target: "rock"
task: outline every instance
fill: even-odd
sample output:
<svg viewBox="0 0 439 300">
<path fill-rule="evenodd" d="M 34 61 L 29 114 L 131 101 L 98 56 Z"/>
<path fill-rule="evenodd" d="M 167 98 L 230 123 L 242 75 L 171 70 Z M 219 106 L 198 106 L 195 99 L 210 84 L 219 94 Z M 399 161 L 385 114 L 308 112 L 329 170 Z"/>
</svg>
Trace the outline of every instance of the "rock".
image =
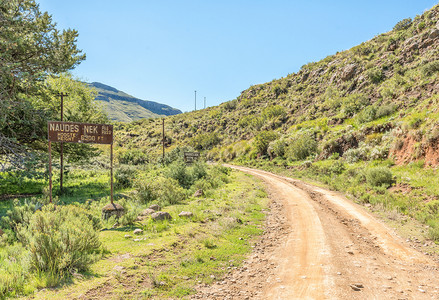
<svg viewBox="0 0 439 300">
<path fill-rule="evenodd" d="M 133 234 L 138 235 L 139 235 L 143 233 L 143 230 L 138 228 L 134 230 L 133 233 Z"/>
<path fill-rule="evenodd" d="M 193 197 L 200 197 L 204 196 L 204 191 L 201 189 L 197 190 L 194 194 Z"/>
<path fill-rule="evenodd" d="M 434 39 L 438 37 L 439 35 L 439 29 L 435 28 L 430 32 L 429 37 L 430 39 Z"/>
<path fill-rule="evenodd" d="M 117 216 L 115 217 L 118 218 L 122 216 L 125 212 L 124 213 L 124 208 L 119 204 L 115 203 L 111 204 L 112 203 L 108 204 L 102 208 L 102 217 L 103 219 L 107 219 L 113 216 Z"/>
<path fill-rule="evenodd" d="M 158 211 L 160 212 L 156 212 L 151 215 L 151 218 L 157 221 L 159 220 L 172 219 L 171 215 L 167 212 L 166 212 Z"/>
<path fill-rule="evenodd" d="M 132 238 L 132 236 L 127 234 L 123 237 L 127 239 Z"/>
<path fill-rule="evenodd" d="M 117 265 L 112 269 L 120 272 L 122 271 L 126 268 L 125 267 Z"/>
<path fill-rule="evenodd" d="M 361 284 L 357 283 L 353 284 L 350 284 L 350 287 L 355 291 L 359 291 L 363 288 L 365 287 Z"/>
<path fill-rule="evenodd" d="M 193 216 L 193 213 L 192 212 L 182 211 L 183 212 L 179 213 L 179 217 L 182 217 L 189 218 Z"/>
<path fill-rule="evenodd" d="M 144 210 L 138 215 L 141 216 L 148 216 L 154 213 L 156 210 L 149 208 L 148 208 Z"/>
<path fill-rule="evenodd" d="M 347 64 L 343 69 L 341 75 L 340 75 L 342 80 L 345 81 L 349 80 L 353 78 L 356 72 L 357 67 L 356 64 Z"/>
<path fill-rule="evenodd" d="M 151 204 L 153 205 L 149 206 L 149 209 L 156 211 L 160 211 L 161 209 L 161 207 L 160 206 L 156 204 Z"/>
<path fill-rule="evenodd" d="M 394 43 L 389 44 L 387 48 L 387 51 L 392 51 L 396 50 L 397 46 L 398 46 L 397 42 L 392 42 Z"/>
</svg>

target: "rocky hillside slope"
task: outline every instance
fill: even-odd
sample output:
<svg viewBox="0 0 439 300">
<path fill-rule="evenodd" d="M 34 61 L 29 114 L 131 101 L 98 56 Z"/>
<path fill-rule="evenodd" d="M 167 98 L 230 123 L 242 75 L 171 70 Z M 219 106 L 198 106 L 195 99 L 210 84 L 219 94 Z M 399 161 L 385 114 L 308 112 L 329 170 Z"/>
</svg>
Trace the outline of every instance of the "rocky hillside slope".
<svg viewBox="0 0 439 300">
<path fill-rule="evenodd" d="M 439 63 L 439 5 L 414 19 L 405 19 L 396 24 L 393 30 L 382 34 L 349 50 L 331 55 L 320 61 L 304 65 L 300 71 L 270 82 L 253 86 L 246 90 L 236 99 L 211 108 L 166 118 L 167 148 L 188 144 L 199 150 L 208 150 L 208 158 L 225 160 L 241 157 L 253 158 L 263 156 L 299 160 L 308 157 L 319 160 L 335 156 L 344 157 L 347 162 L 392 158 L 399 164 L 424 159 L 426 165 L 439 165 L 438 145 L 439 135 L 438 117 Z M 160 151 L 161 131 L 160 122 L 151 120 L 137 122 L 119 127 L 118 139 L 121 144 L 132 148 L 143 147 L 151 153 Z M 304 148 L 305 153 L 294 153 L 293 149 Z"/>
<path fill-rule="evenodd" d="M 156 118 L 162 116 L 168 116 L 183 113 L 179 110 L 166 105 L 151 101 L 143 100 L 134 97 L 107 85 L 98 82 L 94 82 L 89 85 L 97 89 L 98 93 L 96 100 L 100 101 L 104 106 L 104 108 L 111 120 L 117 121 L 128 122 L 145 118 Z"/>
</svg>

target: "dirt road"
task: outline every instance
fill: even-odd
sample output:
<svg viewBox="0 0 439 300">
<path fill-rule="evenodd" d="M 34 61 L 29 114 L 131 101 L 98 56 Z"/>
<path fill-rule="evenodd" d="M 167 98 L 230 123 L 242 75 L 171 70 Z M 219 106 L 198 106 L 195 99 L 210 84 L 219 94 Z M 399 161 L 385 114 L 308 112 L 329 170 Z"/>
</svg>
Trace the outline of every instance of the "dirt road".
<svg viewBox="0 0 439 300">
<path fill-rule="evenodd" d="M 256 245 L 252 254 L 243 267 L 231 271 L 227 277 L 213 286 L 200 286 L 194 299 L 439 299 L 439 279 L 438 264 L 428 257 L 411 248 L 393 232 L 362 208 L 337 193 L 306 184 L 300 181 L 249 168 L 231 166 L 234 168 L 261 178 L 266 183 L 272 202 L 265 229 L 261 242 Z"/>
</svg>

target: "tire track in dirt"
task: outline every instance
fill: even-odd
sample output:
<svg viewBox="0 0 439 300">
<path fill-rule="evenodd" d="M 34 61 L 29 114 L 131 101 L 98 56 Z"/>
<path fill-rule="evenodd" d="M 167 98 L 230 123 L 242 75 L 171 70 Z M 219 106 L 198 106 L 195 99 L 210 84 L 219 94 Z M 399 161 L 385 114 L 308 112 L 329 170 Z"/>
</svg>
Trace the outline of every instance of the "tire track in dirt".
<svg viewBox="0 0 439 300">
<path fill-rule="evenodd" d="M 260 243 L 256 245 L 253 253 L 242 268 L 231 271 L 222 281 L 210 286 L 200 286 L 193 299 L 439 299 L 439 281 L 438 265 L 428 257 L 405 245 L 394 233 L 359 206 L 353 203 L 337 193 L 320 188 L 289 178 L 280 176 L 264 171 L 241 167 L 229 166 L 263 179 L 266 184 L 272 203 L 267 219 L 266 227 Z"/>
</svg>

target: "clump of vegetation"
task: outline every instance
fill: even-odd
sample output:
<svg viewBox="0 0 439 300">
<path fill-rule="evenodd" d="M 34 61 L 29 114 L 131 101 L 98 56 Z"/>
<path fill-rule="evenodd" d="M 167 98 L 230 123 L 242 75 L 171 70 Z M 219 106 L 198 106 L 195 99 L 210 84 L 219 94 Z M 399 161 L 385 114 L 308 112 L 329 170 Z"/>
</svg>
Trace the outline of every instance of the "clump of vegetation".
<svg viewBox="0 0 439 300">
<path fill-rule="evenodd" d="M 382 167 L 373 167 L 375 168 L 368 169 L 366 172 L 366 180 L 368 184 L 374 187 L 387 187 L 391 186 L 394 181 L 393 176 L 391 172 L 388 168 Z"/>
<path fill-rule="evenodd" d="M 317 153 L 317 143 L 314 137 L 309 133 L 302 133 L 304 134 L 299 134 L 295 136 L 289 144 L 287 152 L 288 157 L 293 160 L 304 160 L 313 155 Z"/>
<path fill-rule="evenodd" d="M 255 138 L 253 144 L 255 149 L 259 155 L 266 155 L 270 142 L 274 141 L 278 136 L 275 132 L 269 131 L 263 131 L 258 134 Z"/>
</svg>

